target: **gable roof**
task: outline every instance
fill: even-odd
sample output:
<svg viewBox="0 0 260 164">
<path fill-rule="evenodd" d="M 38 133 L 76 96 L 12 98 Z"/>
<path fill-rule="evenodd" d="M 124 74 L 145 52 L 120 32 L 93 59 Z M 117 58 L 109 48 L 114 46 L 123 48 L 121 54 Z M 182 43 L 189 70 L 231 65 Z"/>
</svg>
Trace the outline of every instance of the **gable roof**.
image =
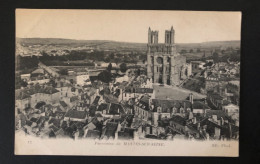
<svg viewBox="0 0 260 164">
<path fill-rule="evenodd" d="M 168 109 L 172 110 L 172 108 L 178 108 L 176 109 L 182 108 L 186 108 L 184 109 L 191 108 L 191 102 L 187 100 L 164 100 L 156 99 L 152 99 L 152 103 L 154 106 L 155 111 L 157 107 L 161 107 L 163 113 L 168 111 Z"/>
<path fill-rule="evenodd" d="M 193 109 L 209 109 L 211 108 L 207 105 L 203 103 L 198 101 L 194 101 L 194 103 L 192 105 Z"/>
<path fill-rule="evenodd" d="M 74 118 L 81 119 L 85 119 L 87 115 L 87 113 L 88 112 L 84 111 L 73 110 L 72 109 L 70 110 L 66 113 L 64 117 Z"/>
<path fill-rule="evenodd" d="M 96 96 L 96 97 L 93 102 L 94 105 L 97 105 L 99 101 L 100 97 L 101 96 Z"/>
<path fill-rule="evenodd" d="M 70 102 L 73 102 L 79 100 L 78 96 L 74 96 L 70 98 Z"/>
<path fill-rule="evenodd" d="M 112 103 L 111 102 L 109 109 L 108 114 L 114 114 L 112 115 L 123 113 L 125 113 L 123 108 L 120 104 Z"/>
<path fill-rule="evenodd" d="M 61 106 L 65 108 L 65 107 L 69 106 L 63 101 L 60 101 Z"/>
<path fill-rule="evenodd" d="M 180 116 L 176 115 L 177 116 L 174 116 L 169 120 L 172 121 L 181 125 L 185 126 L 186 124 L 186 119 Z"/>
<path fill-rule="evenodd" d="M 99 105 L 97 111 L 99 111 L 108 110 L 109 106 L 109 104 L 105 103 L 103 103 Z"/>
<path fill-rule="evenodd" d="M 217 115 L 217 119 L 220 119 L 221 117 L 225 120 L 229 120 L 230 118 L 227 113 L 226 113 L 222 110 L 206 110 L 206 117 L 212 117 L 212 115 Z"/>
<path fill-rule="evenodd" d="M 114 137 L 115 135 L 116 129 L 117 131 L 118 123 L 113 122 L 109 122 L 106 124 L 105 131 L 104 135 L 108 137 L 109 138 L 110 137 Z"/>
</svg>

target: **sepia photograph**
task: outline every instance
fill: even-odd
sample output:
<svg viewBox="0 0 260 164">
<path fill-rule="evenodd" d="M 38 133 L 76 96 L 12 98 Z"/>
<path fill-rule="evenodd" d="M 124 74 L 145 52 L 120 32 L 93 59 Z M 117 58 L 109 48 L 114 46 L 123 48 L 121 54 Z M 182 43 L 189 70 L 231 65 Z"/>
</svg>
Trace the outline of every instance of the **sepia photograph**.
<svg viewBox="0 0 260 164">
<path fill-rule="evenodd" d="M 139 10 L 83 10 L 61 9 L 16 9 L 15 68 L 15 111 L 15 145 L 14 150 L 16 155 L 83 155 L 120 156 L 205 156 L 238 157 L 239 153 L 240 72 L 240 60 L 241 12 L 205 11 Z"/>
</svg>

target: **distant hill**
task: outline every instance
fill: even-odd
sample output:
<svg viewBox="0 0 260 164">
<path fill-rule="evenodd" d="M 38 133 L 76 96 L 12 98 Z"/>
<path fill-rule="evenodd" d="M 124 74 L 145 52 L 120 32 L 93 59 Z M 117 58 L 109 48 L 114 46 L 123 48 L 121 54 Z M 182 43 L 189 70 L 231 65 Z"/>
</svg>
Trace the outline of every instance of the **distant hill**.
<svg viewBox="0 0 260 164">
<path fill-rule="evenodd" d="M 131 50 L 146 51 L 147 45 L 146 43 L 140 43 L 120 42 L 108 40 L 76 40 L 72 39 L 52 38 L 16 38 L 16 42 L 21 44 L 24 45 L 30 46 L 31 45 L 50 45 L 69 46 L 74 47 L 87 46 L 102 49 L 108 49 L 127 50 Z M 227 47 L 240 47 L 240 41 L 234 40 L 236 41 L 214 41 L 210 42 L 194 43 L 177 43 L 177 48 L 178 50 L 183 49 L 202 48 L 206 48 Z"/>
</svg>

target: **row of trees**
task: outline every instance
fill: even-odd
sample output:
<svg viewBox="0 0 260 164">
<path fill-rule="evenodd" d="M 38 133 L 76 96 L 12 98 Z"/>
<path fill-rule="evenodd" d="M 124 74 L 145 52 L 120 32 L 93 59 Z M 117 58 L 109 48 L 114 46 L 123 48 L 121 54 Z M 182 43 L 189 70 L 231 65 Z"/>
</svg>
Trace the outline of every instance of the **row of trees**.
<svg viewBox="0 0 260 164">
<path fill-rule="evenodd" d="M 112 74 L 111 72 L 112 68 L 112 64 L 110 63 L 107 68 L 107 69 L 98 74 L 98 79 L 103 82 L 106 83 L 108 83 L 112 81 Z M 120 71 L 124 73 L 125 72 L 127 71 L 127 65 L 124 63 L 123 62 L 120 66 Z"/>
<path fill-rule="evenodd" d="M 53 54 L 48 54 L 44 51 L 40 52 L 42 56 L 28 56 L 26 57 L 18 55 L 17 58 L 17 69 L 21 70 L 26 69 L 33 68 L 37 67 L 39 60 L 47 65 L 57 65 L 64 66 L 68 65 L 77 66 L 94 66 L 94 63 L 71 63 L 68 61 L 88 60 L 97 61 L 101 61 L 119 63 L 123 62 L 124 63 L 136 63 L 139 56 L 140 60 L 142 60 L 146 59 L 146 55 L 144 54 L 136 54 L 126 55 L 116 54 L 112 53 L 108 55 L 105 52 L 101 51 L 95 51 L 90 53 L 86 51 L 82 50 L 77 51 L 74 50 L 70 51 L 68 55 L 57 56 L 51 55 Z"/>
<path fill-rule="evenodd" d="M 189 50 L 183 49 L 179 52 L 182 54 L 189 53 L 193 53 L 197 52 L 198 53 L 202 52 L 200 48 L 195 49 L 197 50 L 191 49 Z"/>
</svg>

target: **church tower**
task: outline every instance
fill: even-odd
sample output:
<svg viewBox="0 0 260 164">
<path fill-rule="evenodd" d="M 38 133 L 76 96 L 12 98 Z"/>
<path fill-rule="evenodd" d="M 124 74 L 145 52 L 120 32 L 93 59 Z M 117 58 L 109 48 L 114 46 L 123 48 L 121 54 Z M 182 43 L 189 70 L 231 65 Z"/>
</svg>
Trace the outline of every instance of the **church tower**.
<svg viewBox="0 0 260 164">
<path fill-rule="evenodd" d="M 186 58 L 177 53 L 175 42 L 175 31 L 172 26 L 170 30 L 165 30 L 165 42 L 163 43 L 158 43 L 158 31 L 152 31 L 149 26 L 148 33 L 147 55 L 147 74 L 148 78 L 152 78 L 152 79 L 154 83 L 158 83 L 172 85 L 179 85 L 181 82 L 183 75 L 182 77 L 184 67 L 185 69 L 186 62 Z"/>
</svg>

